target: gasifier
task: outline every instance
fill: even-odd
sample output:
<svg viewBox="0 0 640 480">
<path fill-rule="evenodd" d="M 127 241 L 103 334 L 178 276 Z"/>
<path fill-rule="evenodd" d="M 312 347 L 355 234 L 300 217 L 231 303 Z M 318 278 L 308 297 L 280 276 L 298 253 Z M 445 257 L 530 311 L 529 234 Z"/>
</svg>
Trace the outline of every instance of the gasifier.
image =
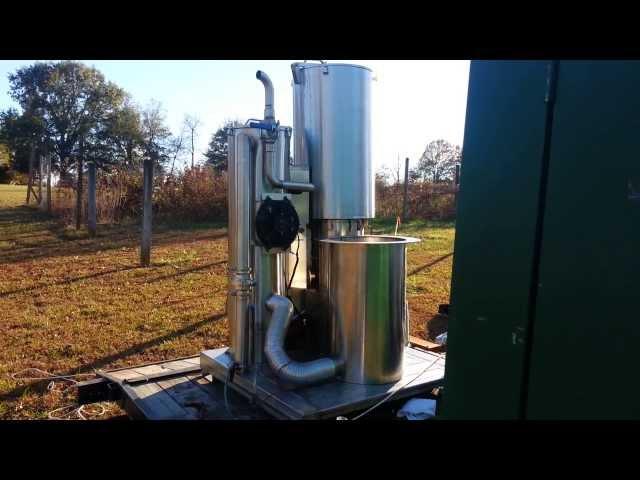
<svg viewBox="0 0 640 480">
<path fill-rule="evenodd" d="M 278 418 L 326 418 L 367 408 L 389 395 L 405 397 L 424 391 L 442 378 L 442 365 L 429 371 L 433 355 L 411 348 L 408 341 L 408 312 L 405 287 L 407 245 L 418 240 L 410 237 L 366 235 L 367 222 L 375 216 L 375 186 L 371 152 L 371 70 L 354 64 L 293 63 L 294 128 L 280 126 L 275 117 L 273 84 L 263 71 L 256 72 L 265 89 L 264 117 L 228 129 L 229 287 L 227 309 L 230 332 L 230 347 L 201 352 L 201 370 L 250 399 Z"/>
</svg>

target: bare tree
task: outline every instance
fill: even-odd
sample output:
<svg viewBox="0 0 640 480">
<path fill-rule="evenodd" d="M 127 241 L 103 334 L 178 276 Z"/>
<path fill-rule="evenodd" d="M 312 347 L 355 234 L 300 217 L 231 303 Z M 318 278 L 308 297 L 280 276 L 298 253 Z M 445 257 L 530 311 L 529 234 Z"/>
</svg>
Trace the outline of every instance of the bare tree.
<svg viewBox="0 0 640 480">
<path fill-rule="evenodd" d="M 170 175 L 174 173 L 175 163 L 178 157 L 181 157 L 185 150 L 185 146 L 184 142 L 185 138 L 185 129 L 183 128 L 179 134 L 171 137 L 169 141 L 169 150 L 171 157 L 171 164 Z"/>
<path fill-rule="evenodd" d="M 194 168 L 195 144 L 195 140 L 196 132 L 197 128 L 202 124 L 201 120 L 197 116 L 193 115 L 186 115 L 184 121 L 185 126 L 188 130 L 190 134 L 191 140 L 191 168 Z"/>
<path fill-rule="evenodd" d="M 397 158 L 396 167 L 394 173 L 395 184 L 398 185 L 401 183 L 401 164 L 400 157 L 399 154 Z"/>
<path fill-rule="evenodd" d="M 434 183 L 453 182 L 455 173 L 455 165 L 460 162 L 461 156 L 461 151 L 459 146 L 451 144 L 444 140 L 440 139 L 429 143 L 419 160 L 418 169 L 424 181 L 429 181 Z"/>
<path fill-rule="evenodd" d="M 168 146 L 167 144 L 171 134 L 165 123 L 165 118 L 163 109 L 161 103 L 155 100 L 151 100 L 148 105 L 142 112 L 141 116 L 142 134 L 142 145 L 145 157 L 153 161 L 154 166 L 160 167 L 168 160 L 168 156 L 167 152 Z"/>
</svg>

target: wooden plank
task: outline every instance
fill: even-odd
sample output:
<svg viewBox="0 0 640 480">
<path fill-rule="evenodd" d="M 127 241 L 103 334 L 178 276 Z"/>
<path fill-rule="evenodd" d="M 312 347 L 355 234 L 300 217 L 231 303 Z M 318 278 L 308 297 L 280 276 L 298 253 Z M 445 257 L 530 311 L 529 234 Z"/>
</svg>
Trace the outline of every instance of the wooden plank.
<svg viewBox="0 0 640 480">
<path fill-rule="evenodd" d="M 172 398 L 161 386 L 156 383 L 144 383 L 126 387 L 136 395 L 131 399 L 144 414 L 147 419 L 186 419 L 190 417 L 190 412 L 187 411 Z"/>
<path fill-rule="evenodd" d="M 194 355 L 196 356 L 182 357 L 170 360 L 164 360 L 137 365 L 132 367 L 130 366 L 122 367 L 105 371 L 108 373 L 112 374 L 116 372 L 119 372 L 132 369 L 133 368 L 140 368 L 152 365 L 159 365 L 164 364 L 168 362 L 179 361 L 185 361 L 189 363 L 194 363 L 199 365 L 199 355 Z M 98 370 L 99 373 L 103 370 Z"/>
<path fill-rule="evenodd" d="M 154 374 L 162 374 L 166 373 L 166 369 L 165 369 L 160 365 L 150 365 L 145 367 L 134 367 L 130 370 L 138 374 L 138 376 L 148 376 Z"/>
<path fill-rule="evenodd" d="M 263 374 L 258 376 L 258 385 L 261 391 L 264 395 L 259 395 L 260 400 L 270 403 L 275 402 L 277 404 L 283 405 L 290 410 L 294 411 L 301 417 L 305 417 L 314 414 L 317 410 L 317 406 L 310 403 L 304 395 L 292 390 L 284 390 L 275 379 Z"/>
<path fill-rule="evenodd" d="M 169 370 L 182 370 L 186 368 L 190 368 L 199 367 L 199 358 L 197 363 L 188 362 L 184 360 L 175 360 L 165 363 L 161 364 L 162 368 Z"/>
<path fill-rule="evenodd" d="M 200 365 L 200 360 L 199 356 L 196 356 L 187 358 L 183 359 L 180 359 L 185 362 L 190 363 L 197 365 Z"/>
<path fill-rule="evenodd" d="M 104 375 L 107 378 L 120 382 L 131 378 L 135 378 L 141 375 L 133 369 L 128 368 L 125 370 L 121 370 L 110 372 L 103 372 L 98 374 Z"/>
<path fill-rule="evenodd" d="M 161 372 L 145 375 L 141 375 L 137 377 L 131 378 L 124 380 L 125 383 L 130 384 L 134 384 L 144 382 L 155 382 L 161 380 L 178 376 L 183 376 L 187 374 L 191 374 L 196 373 L 200 374 L 201 370 L 199 366 L 193 365 L 189 367 L 176 370 L 165 369 Z"/>
<path fill-rule="evenodd" d="M 197 372 L 200 370 L 199 365 L 199 356 L 195 356 L 174 360 L 158 362 L 132 367 L 126 367 L 109 371 L 98 371 L 99 375 L 112 381 L 120 383 L 122 382 L 133 383 L 149 381 L 154 381 L 165 376 L 175 374 L 184 374 Z"/>
<path fill-rule="evenodd" d="M 216 399 L 188 378 L 183 376 L 162 380 L 157 382 L 164 390 L 168 394 L 183 408 L 190 413 L 189 418 L 195 419 L 212 418 L 228 418 L 223 405 L 219 403 Z"/>
<path fill-rule="evenodd" d="M 214 419 L 218 418 L 223 419 L 270 419 L 271 417 L 255 406 L 251 405 L 243 396 L 231 388 L 227 391 L 231 411 L 235 416 L 230 416 L 224 405 L 224 388 L 223 383 L 200 375 L 187 375 L 191 382 L 199 388 L 220 407 L 217 410 L 213 408 L 205 414 L 205 419 Z"/>
<path fill-rule="evenodd" d="M 409 341 L 412 346 L 417 346 L 426 350 L 436 352 L 441 352 L 446 350 L 446 347 L 444 345 L 440 345 L 414 336 L 409 336 Z"/>
</svg>

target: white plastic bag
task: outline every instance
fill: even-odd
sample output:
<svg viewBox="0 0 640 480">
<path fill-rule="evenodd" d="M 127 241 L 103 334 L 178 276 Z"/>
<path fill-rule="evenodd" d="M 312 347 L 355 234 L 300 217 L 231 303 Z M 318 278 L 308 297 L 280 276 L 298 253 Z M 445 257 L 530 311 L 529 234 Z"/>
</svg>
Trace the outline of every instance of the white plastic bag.
<svg viewBox="0 0 640 480">
<path fill-rule="evenodd" d="M 413 398 L 406 403 L 397 413 L 397 416 L 401 418 L 407 418 L 407 420 L 426 420 L 435 416 L 436 412 L 436 400 L 429 399 Z"/>
</svg>

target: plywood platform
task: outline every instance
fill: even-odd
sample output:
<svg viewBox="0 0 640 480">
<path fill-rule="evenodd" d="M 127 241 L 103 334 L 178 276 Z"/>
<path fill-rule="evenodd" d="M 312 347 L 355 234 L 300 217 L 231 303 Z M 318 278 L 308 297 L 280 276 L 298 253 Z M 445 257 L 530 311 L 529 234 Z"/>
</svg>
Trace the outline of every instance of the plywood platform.
<svg viewBox="0 0 640 480">
<path fill-rule="evenodd" d="M 86 382 L 86 386 L 80 386 L 78 393 L 88 399 L 83 403 L 117 398 L 130 417 L 136 419 L 163 420 L 257 420 L 277 418 L 290 419 L 326 419 L 368 408 L 392 393 L 395 400 L 427 393 L 443 382 L 445 361 L 444 356 L 414 348 L 407 348 L 405 352 L 405 371 L 402 379 L 394 384 L 380 385 L 362 385 L 334 381 L 310 387 L 294 389 L 282 384 L 267 371 L 255 378 L 257 390 L 256 404 L 251 404 L 243 394 L 255 379 L 238 375 L 228 389 L 226 407 L 224 384 L 201 370 L 201 355 L 163 362 L 108 371 L 99 371 L 101 386 L 94 381 Z"/>
<path fill-rule="evenodd" d="M 250 372 L 246 374 L 236 374 L 230 386 L 241 392 L 255 391 L 255 395 L 259 404 L 276 418 L 305 420 L 310 419 L 328 419 L 366 409 L 390 395 L 396 400 L 431 392 L 436 387 L 441 386 L 444 378 L 445 356 L 420 349 L 407 347 L 405 353 L 403 377 L 395 383 L 380 385 L 347 383 L 337 380 L 302 388 L 297 388 L 285 384 L 273 375 L 269 368 L 264 367 L 261 374 L 255 376 Z M 226 348 L 205 351 L 201 353 L 201 364 L 204 371 L 212 373 L 220 379 L 227 376 L 224 369 L 226 361 L 225 356 Z"/>
<path fill-rule="evenodd" d="M 231 389 L 227 393 L 229 411 L 224 405 L 224 388 L 223 384 L 203 375 L 200 369 L 199 355 L 172 361 L 111 371 L 100 371 L 100 376 L 113 383 L 121 390 L 121 402 L 130 417 L 137 419 L 162 420 L 182 420 L 261 419 L 270 418 L 260 409 L 251 405 Z"/>
</svg>

